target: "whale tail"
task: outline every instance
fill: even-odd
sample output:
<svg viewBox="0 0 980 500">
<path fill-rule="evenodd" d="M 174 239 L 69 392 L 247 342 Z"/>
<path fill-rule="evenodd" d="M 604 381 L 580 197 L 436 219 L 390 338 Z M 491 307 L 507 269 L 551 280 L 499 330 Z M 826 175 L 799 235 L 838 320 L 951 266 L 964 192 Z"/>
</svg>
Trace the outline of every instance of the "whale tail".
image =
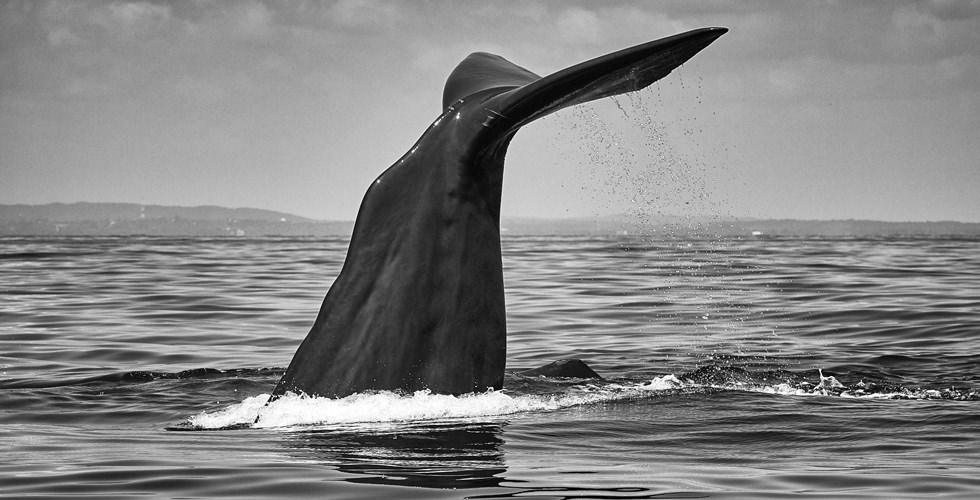
<svg viewBox="0 0 980 500">
<path fill-rule="evenodd" d="M 508 135 L 530 122 L 564 108 L 602 98 L 643 89 L 667 75 L 728 31 L 727 28 L 711 27 L 698 29 L 642 44 L 598 57 L 542 77 L 499 56 L 481 52 L 473 53 L 462 61 L 449 76 L 443 93 L 443 108 L 449 107 L 456 101 L 485 92 L 494 95 L 492 111 L 507 125 L 500 133 Z"/>
<path fill-rule="evenodd" d="M 374 180 L 362 200 L 344 266 L 327 293 L 313 326 L 274 390 L 270 401 L 288 392 L 339 398 L 367 390 L 430 390 L 435 393 L 460 394 L 502 388 L 506 361 L 506 318 L 499 221 L 504 162 L 508 143 L 520 127 L 565 107 L 644 88 L 669 73 L 727 31 L 723 28 L 705 28 L 646 43 L 581 63 L 543 78 L 498 56 L 479 52 L 464 59 L 448 78 L 444 92 L 444 111 L 406 154 Z M 545 374 L 573 373 L 584 378 L 595 373 L 565 362 L 540 373 Z"/>
</svg>

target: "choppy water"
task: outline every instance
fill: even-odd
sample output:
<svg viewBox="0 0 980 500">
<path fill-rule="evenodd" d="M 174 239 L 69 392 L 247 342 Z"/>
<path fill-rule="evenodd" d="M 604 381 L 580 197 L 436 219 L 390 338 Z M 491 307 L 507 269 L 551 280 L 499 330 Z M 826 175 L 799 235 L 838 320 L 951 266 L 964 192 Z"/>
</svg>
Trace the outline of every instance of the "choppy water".
<svg viewBox="0 0 980 500">
<path fill-rule="evenodd" d="M 5 238 L 0 247 L 0 497 L 325 498 L 782 498 L 792 495 L 832 498 L 978 497 L 980 487 L 980 239 L 856 239 L 654 240 L 508 237 L 503 241 L 509 325 L 509 370 L 532 368 L 557 358 L 580 357 L 607 378 L 602 382 L 536 380 L 508 374 L 505 391 L 458 398 L 427 394 L 365 394 L 339 400 L 285 398 L 266 408 L 265 400 L 313 320 L 324 293 L 344 261 L 346 239 Z M 196 427 L 222 430 L 177 432 Z"/>
</svg>

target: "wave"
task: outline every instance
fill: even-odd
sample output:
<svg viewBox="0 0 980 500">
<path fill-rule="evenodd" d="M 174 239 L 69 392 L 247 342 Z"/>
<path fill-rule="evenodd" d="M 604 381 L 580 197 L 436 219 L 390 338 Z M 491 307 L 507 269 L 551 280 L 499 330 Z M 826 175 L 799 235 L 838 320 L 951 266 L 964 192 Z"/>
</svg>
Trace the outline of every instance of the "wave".
<svg viewBox="0 0 980 500">
<path fill-rule="evenodd" d="M 79 386 L 104 385 L 122 386 L 132 384 L 140 384 L 162 380 L 200 380 L 234 378 L 253 379 L 264 377 L 278 377 L 282 375 L 283 370 L 276 368 L 242 369 L 196 368 L 173 372 L 139 370 L 116 372 L 85 376 L 58 378 L 53 377 L 45 378 L 12 378 L 0 381 L 0 389 L 48 389 Z"/>
<path fill-rule="evenodd" d="M 707 367 L 681 376 L 665 375 L 642 381 L 608 381 L 583 383 L 579 380 L 549 380 L 545 382 L 518 376 L 537 391 L 550 388 L 550 392 L 534 393 L 506 390 L 456 396 L 420 391 L 409 394 L 385 391 L 365 392 L 337 399 L 316 397 L 290 393 L 270 403 L 268 394 L 253 396 L 220 410 L 202 412 L 167 430 L 211 430 L 245 428 L 276 429 L 376 429 L 380 426 L 443 422 L 483 422 L 507 415 L 529 412 L 553 411 L 576 406 L 682 394 L 712 394 L 736 391 L 788 396 L 831 397 L 863 399 L 940 400 L 980 400 L 980 392 L 974 390 L 895 387 L 861 381 L 849 386 L 818 369 L 819 380 L 814 383 L 804 380 L 792 380 L 798 373 L 783 381 L 761 382 L 737 367 Z"/>
</svg>

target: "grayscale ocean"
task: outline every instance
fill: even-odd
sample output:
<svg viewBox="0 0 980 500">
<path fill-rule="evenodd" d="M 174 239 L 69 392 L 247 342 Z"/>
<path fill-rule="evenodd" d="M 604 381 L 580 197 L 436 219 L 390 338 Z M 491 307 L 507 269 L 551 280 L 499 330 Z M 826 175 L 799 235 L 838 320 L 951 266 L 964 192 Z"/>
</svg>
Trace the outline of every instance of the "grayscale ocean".
<svg viewBox="0 0 980 500">
<path fill-rule="evenodd" d="M 265 406 L 266 399 L 314 320 L 324 294 L 344 262 L 347 238 L 3 237 L 0 248 L 0 498 L 584 498 L 980 498 L 980 238 L 784 238 L 506 237 L 502 240 L 508 319 L 508 371 L 504 390 L 459 397 L 430 394 L 368 393 L 337 400 L 290 396 Z M 580 358 L 605 377 L 603 381 L 534 379 L 511 373 L 563 358 Z"/>
</svg>

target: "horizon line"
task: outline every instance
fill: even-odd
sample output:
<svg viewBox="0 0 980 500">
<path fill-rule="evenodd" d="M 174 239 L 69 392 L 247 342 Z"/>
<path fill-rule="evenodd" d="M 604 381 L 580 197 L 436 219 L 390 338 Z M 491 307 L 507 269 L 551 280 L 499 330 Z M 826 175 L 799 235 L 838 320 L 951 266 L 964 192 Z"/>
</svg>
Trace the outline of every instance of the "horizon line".
<svg viewBox="0 0 980 500">
<path fill-rule="evenodd" d="M 784 216 L 775 216 L 716 214 L 683 215 L 679 214 L 660 214 L 655 219 L 660 220 L 689 219 L 707 219 L 741 221 L 788 221 L 811 222 L 872 222 L 897 224 L 938 223 L 980 224 L 980 219 L 971 221 L 952 219 L 892 220 L 856 217 L 840 218 L 800 218 Z M 305 219 L 309 222 L 336 223 L 353 223 L 356 219 L 324 218 L 297 214 L 275 209 L 246 206 L 232 207 L 215 204 L 182 205 L 117 201 L 94 202 L 90 201 L 59 202 L 40 203 L 0 203 L 0 207 L 11 207 L 16 206 L 39 207 L 58 205 L 133 205 L 143 207 L 153 207 L 187 209 L 208 208 L 217 208 L 227 210 L 252 210 L 269 212 L 297 218 Z M 625 218 L 636 218 L 633 214 L 622 212 L 618 213 L 559 216 L 506 214 L 501 214 L 500 219 L 526 219 L 554 221 L 591 219 L 620 217 Z"/>
</svg>

